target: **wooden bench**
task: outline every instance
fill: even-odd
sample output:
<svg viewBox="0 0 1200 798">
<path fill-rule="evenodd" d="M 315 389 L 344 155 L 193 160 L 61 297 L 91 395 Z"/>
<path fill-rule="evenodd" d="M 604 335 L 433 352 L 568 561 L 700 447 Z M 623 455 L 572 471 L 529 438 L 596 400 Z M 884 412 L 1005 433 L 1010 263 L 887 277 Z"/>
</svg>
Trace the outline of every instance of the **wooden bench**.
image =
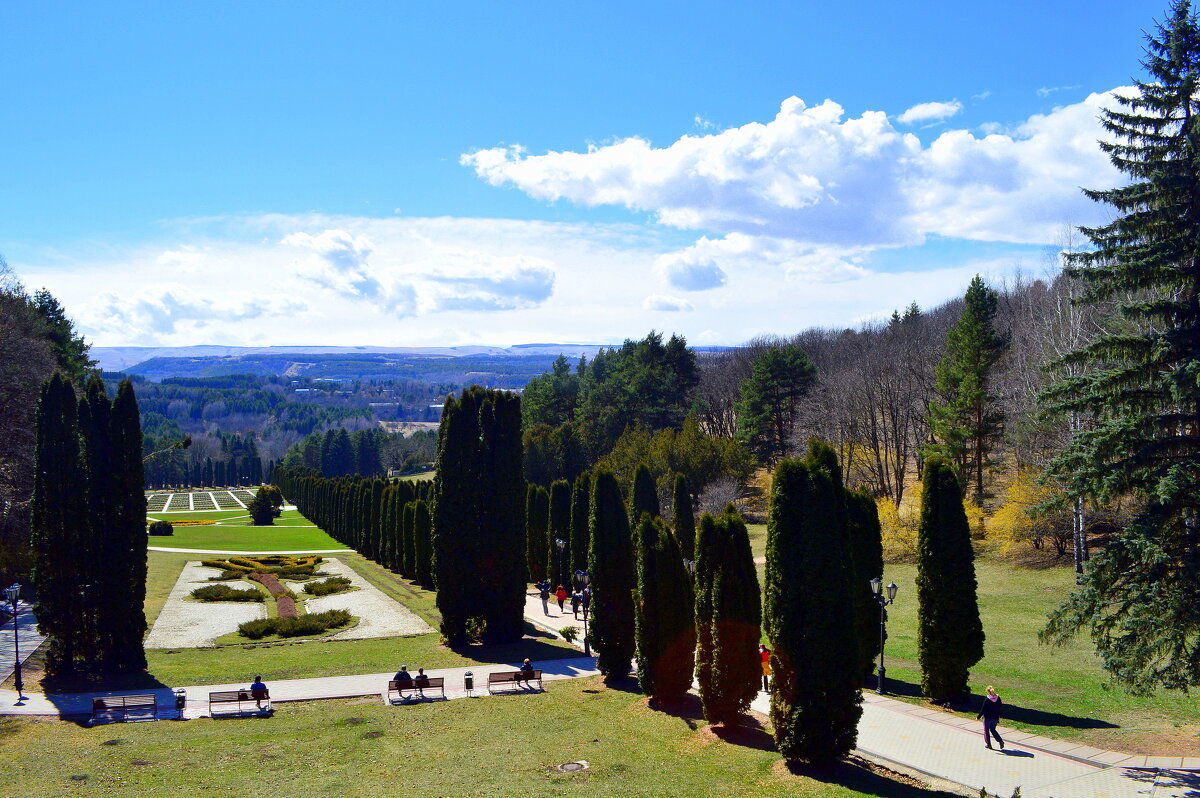
<svg viewBox="0 0 1200 798">
<path fill-rule="evenodd" d="M 542 690 L 542 671 L 536 670 L 529 673 L 519 671 L 488 673 L 487 687 L 489 694 L 493 693 L 493 685 L 510 685 L 515 689 L 520 689 L 520 683 L 524 682 L 528 687 L 532 688 L 531 682 L 537 682 L 537 689 Z"/>
<path fill-rule="evenodd" d="M 436 689 L 440 692 L 442 698 L 446 698 L 444 687 L 444 677 L 429 677 L 423 680 L 415 679 L 401 681 L 389 680 L 387 691 L 387 701 L 392 702 L 392 692 L 396 693 L 399 700 L 416 694 L 422 698 L 428 698 L 425 692 Z"/>
<path fill-rule="evenodd" d="M 142 717 L 141 720 L 157 720 L 157 703 L 155 695 L 139 695 L 111 696 L 92 699 L 92 723 L 96 722 L 101 715 L 112 716 L 112 720 L 128 721 L 130 713 L 141 714 L 149 713 L 149 717 Z"/>
<path fill-rule="evenodd" d="M 242 690 L 209 692 L 209 714 L 213 717 L 217 717 L 217 708 L 233 707 L 233 714 L 244 714 L 248 712 L 270 712 L 271 708 L 269 690 L 262 691 L 262 698 L 256 698 L 250 689 Z M 266 703 L 260 708 L 259 703 Z"/>
</svg>

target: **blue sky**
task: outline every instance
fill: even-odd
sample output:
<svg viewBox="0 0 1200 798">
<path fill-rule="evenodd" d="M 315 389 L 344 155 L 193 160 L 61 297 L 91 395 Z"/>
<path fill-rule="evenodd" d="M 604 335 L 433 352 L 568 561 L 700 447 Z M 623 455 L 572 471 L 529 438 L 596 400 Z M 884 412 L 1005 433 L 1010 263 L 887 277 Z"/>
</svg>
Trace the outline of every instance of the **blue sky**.
<svg viewBox="0 0 1200 798">
<path fill-rule="evenodd" d="M 998 279 L 1016 269 L 1039 273 L 1069 226 L 1103 218 L 1076 191 L 1118 180 L 1090 145 L 1103 95 L 1138 75 L 1144 30 L 1165 13 L 1165 0 L 1121 2 L 738 3 L 479 3 L 7 3 L 0 6 L 0 158 L 0 252 L 31 287 L 47 285 L 96 344 L 509 344 L 535 340 L 606 342 L 642 335 L 650 327 L 682 332 L 697 343 L 736 343 L 754 334 L 858 323 L 914 300 L 928 305 L 958 293 L 976 270 Z"/>
</svg>

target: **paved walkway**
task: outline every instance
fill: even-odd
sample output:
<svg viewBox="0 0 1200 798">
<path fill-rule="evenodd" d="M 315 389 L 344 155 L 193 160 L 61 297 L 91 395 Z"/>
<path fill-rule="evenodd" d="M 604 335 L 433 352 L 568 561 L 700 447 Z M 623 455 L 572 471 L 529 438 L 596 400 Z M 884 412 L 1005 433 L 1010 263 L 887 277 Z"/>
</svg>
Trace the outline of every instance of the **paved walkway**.
<svg viewBox="0 0 1200 798">
<path fill-rule="evenodd" d="M 44 637 L 37 633 L 35 618 L 31 606 L 26 602 L 18 601 L 17 628 L 20 658 L 23 663 L 43 641 Z M 9 678 L 13 674 L 15 660 L 14 651 L 14 631 L 11 617 L 5 614 L 6 621 L 0 629 L 0 683 Z M 6 613 L 12 609 L 6 601 L 4 607 Z M 0 593 L 0 601 L 4 597 Z"/>
<path fill-rule="evenodd" d="M 978 721 L 864 692 L 863 715 L 859 728 L 858 751 L 871 758 L 893 763 L 932 776 L 1006 798 L 1019 786 L 1024 798 L 1195 798 L 1200 794 L 1200 758 L 1131 756 L 1058 741 L 1003 727 L 999 730 L 1008 744 L 1005 750 L 988 751 L 983 745 Z M 269 683 L 273 703 L 377 695 L 381 701 L 392 672 L 362 675 L 276 681 Z M 17 707 L 15 692 L 0 690 L 0 714 L 89 715 L 91 697 L 140 692 L 126 691 L 44 696 L 38 693 Z M 447 699 L 468 698 L 463 679 L 468 671 L 474 674 L 474 696 L 486 695 L 486 673 L 516 669 L 518 662 L 448 669 L 431 669 L 428 675 L 447 679 Z M 545 611 L 536 593 L 527 595 L 526 617 L 537 626 L 550 631 L 583 624 L 567 609 L 560 612 L 554 599 Z M 583 656 L 536 663 L 548 682 L 597 674 L 594 659 Z M 188 686 L 184 718 L 207 716 L 207 692 L 246 688 L 249 681 L 235 684 Z M 169 687 L 153 691 L 161 707 L 174 707 L 174 693 Z M 751 708 L 769 715 L 769 697 L 761 692 Z M 407 661 L 406 665 L 414 672 L 421 663 Z"/>
</svg>

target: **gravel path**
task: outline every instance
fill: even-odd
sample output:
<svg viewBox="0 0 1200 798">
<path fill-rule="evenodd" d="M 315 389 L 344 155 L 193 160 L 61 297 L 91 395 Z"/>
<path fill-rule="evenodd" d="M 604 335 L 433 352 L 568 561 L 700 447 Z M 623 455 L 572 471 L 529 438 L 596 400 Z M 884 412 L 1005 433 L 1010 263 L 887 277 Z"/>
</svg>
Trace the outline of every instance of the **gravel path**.
<svg viewBox="0 0 1200 798">
<path fill-rule="evenodd" d="M 333 575 L 349 578 L 352 584 L 360 589 L 341 594 L 309 599 L 304 603 L 307 613 L 316 613 L 331 609 L 343 609 L 360 618 L 359 624 L 354 628 L 332 635 L 330 639 L 355 639 L 379 637 L 420 635 L 434 631 L 426 622 L 407 608 L 388 597 L 348 566 L 336 559 L 327 559 L 320 564 L 320 570 Z M 302 596 L 302 587 L 295 587 L 295 592 Z"/>
<path fill-rule="evenodd" d="M 201 602 L 184 600 L 196 587 L 211 583 L 207 581 L 209 577 L 219 575 L 219 569 L 205 567 L 196 562 L 189 562 L 184 566 L 178 579 L 145 641 L 145 648 L 176 648 L 212 646 L 218 637 L 237 630 L 238 625 L 244 622 L 266 617 L 265 604 L 250 602 Z M 235 583 L 228 583 L 236 589 L 243 589 Z"/>
</svg>

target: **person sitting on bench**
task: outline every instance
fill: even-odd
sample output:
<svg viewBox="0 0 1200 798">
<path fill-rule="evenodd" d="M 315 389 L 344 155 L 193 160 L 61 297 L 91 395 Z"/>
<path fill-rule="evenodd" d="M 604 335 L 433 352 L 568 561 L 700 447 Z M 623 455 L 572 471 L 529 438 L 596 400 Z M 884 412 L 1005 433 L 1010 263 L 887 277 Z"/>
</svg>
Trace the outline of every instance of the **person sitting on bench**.
<svg viewBox="0 0 1200 798">
<path fill-rule="evenodd" d="M 250 686 L 251 697 L 256 701 L 256 705 L 258 709 L 262 710 L 262 701 L 267 699 L 268 695 L 268 688 L 262 681 L 261 675 L 256 675 L 254 681 Z"/>
<path fill-rule="evenodd" d="M 517 679 L 518 683 L 524 680 L 526 687 L 533 688 L 529 680 L 532 676 L 534 669 L 529 658 L 525 658 L 519 672 L 524 679 Z"/>
<path fill-rule="evenodd" d="M 429 678 L 425 673 L 423 668 L 418 668 L 418 672 L 416 676 L 413 684 L 418 690 L 421 696 L 423 697 L 423 688 L 428 687 L 429 685 Z"/>
</svg>

